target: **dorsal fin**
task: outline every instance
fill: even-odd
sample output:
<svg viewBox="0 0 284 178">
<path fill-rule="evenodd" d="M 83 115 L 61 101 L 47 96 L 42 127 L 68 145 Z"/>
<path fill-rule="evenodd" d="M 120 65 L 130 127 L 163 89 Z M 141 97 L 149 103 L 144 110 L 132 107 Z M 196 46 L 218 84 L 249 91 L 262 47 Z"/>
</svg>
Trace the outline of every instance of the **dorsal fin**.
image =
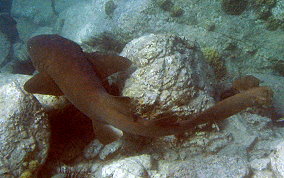
<svg viewBox="0 0 284 178">
<path fill-rule="evenodd" d="M 85 55 L 89 61 L 93 64 L 93 67 L 97 74 L 101 79 L 104 79 L 109 76 L 117 72 L 123 71 L 127 69 L 131 66 L 132 62 L 128 59 L 121 56 L 115 56 L 107 55 L 96 53 L 85 53 Z"/>
<path fill-rule="evenodd" d="M 58 96 L 62 96 L 63 94 L 62 92 L 57 85 L 49 75 L 43 72 L 42 72 L 35 75 L 31 78 L 24 84 L 24 88 L 27 92 L 37 94 L 41 94 Z"/>
</svg>

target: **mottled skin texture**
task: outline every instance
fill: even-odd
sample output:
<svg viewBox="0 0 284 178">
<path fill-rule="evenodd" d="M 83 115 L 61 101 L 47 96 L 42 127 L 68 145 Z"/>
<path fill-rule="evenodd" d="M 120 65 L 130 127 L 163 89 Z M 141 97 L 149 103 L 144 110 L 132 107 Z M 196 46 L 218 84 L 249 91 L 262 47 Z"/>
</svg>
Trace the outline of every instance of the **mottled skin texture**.
<svg viewBox="0 0 284 178">
<path fill-rule="evenodd" d="M 130 104 L 123 98 L 113 96 L 107 93 L 103 86 L 101 81 L 94 70 L 93 65 L 86 57 L 79 45 L 71 41 L 57 35 L 41 35 L 32 38 L 28 42 L 28 50 L 34 65 L 39 72 L 49 76 L 71 103 L 75 105 L 78 109 L 94 121 L 98 120 L 109 124 L 123 131 L 143 136 L 154 137 L 177 134 L 193 128 L 198 124 L 214 120 L 221 120 L 235 114 L 248 107 L 254 106 L 257 104 L 270 104 L 272 95 L 272 90 L 268 87 L 255 87 L 230 97 L 220 102 L 196 116 L 184 121 L 173 122 L 169 122 L 165 120 L 154 121 L 148 121 L 141 119 L 134 121 L 130 108 Z M 27 81 L 25 88 L 32 88 Z"/>
</svg>

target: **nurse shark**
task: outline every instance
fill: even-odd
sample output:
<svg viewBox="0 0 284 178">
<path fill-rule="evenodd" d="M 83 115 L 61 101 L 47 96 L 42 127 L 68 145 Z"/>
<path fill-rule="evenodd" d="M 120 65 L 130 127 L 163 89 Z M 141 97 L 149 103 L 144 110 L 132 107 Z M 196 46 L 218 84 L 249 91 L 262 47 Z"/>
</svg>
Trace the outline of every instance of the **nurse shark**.
<svg viewBox="0 0 284 178">
<path fill-rule="evenodd" d="M 245 109 L 259 104 L 266 105 L 271 103 L 273 93 L 269 87 L 263 86 L 254 86 L 233 96 L 227 98 L 223 100 L 206 110 L 185 120 L 179 120 L 170 118 L 150 121 L 142 118 L 134 118 L 134 108 L 131 103 L 131 99 L 127 97 L 110 95 L 103 86 L 102 81 L 108 76 L 119 71 L 125 70 L 132 64 L 128 59 L 120 56 L 113 56 L 103 55 L 96 53 L 87 53 L 83 52 L 80 46 L 74 42 L 58 35 L 51 34 L 49 35 L 41 35 L 33 37 L 28 41 L 27 45 L 30 56 L 34 66 L 39 72 L 26 82 L 24 86 L 25 90 L 31 93 L 54 95 L 58 96 L 63 95 L 78 109 L 92 120 L 95 134 L 101 143 L 106 144 L 110 143 L 120 138 L 124 132 L 149 137 L 156 137 L 180 134 L 196 127 L 196 125 L 208 122 L 216 121 L 225 119 Z"/>
</svg>

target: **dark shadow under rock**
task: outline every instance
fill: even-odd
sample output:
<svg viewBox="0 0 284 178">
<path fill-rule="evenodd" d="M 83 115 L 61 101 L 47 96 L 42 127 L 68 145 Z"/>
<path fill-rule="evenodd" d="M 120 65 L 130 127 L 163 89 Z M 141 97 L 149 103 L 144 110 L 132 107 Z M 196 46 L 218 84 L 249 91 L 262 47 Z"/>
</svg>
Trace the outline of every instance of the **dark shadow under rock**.
<svg viewBox="0 0 284 178">
<path fill-rule="evenodd" d="M 67 108 L 54 114 L 51 113 L 49 118 L 50 122 L 51 132 L 51 139 L 49 152 L 48 157 L 46 163 L 41 170 L 39 174 L 40 177 L 46 177 L 50 176 L 56 167 L 57 166 L 62 164 L 71 165 L 76 162 L 76 158 L 80 157 L 85 147 L 94 139 L 94 135 L 91 120 L 80 112 L 72 105 Z"/>
</svg>

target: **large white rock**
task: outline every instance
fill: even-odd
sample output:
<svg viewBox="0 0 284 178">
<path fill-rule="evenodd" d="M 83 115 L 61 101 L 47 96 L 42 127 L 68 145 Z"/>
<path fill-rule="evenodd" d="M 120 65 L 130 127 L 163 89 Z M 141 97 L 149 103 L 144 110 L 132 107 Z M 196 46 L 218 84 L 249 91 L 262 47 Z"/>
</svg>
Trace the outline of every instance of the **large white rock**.
<svg viewBox="0 0 284 178">
<path fill-rule="evenodd" d="M 31 170 L 27 167 L 30 162 L 37 163 L 37 167 L 43 164 L 47 156 L 47 152 L 49 145 L 48 143 L 49 139 L 49 128 L 46 114 L 44 114 L 43 110 L 39 103 L 32 95 L 25 92 L 22 87 L 23 83 L 31 77 L 22 75 L 0 74 L 0 151 L 0 169 L 2 174 L 1 177 L 5 174 L 9 174 L 17 177 L 25 171 L 35 171 L 36 168 L 32 168 L 35 170 Z"/>
<path fill-rule="evenodd" d="M 123 90 L 123 95 L 133 98 L 137 101 L 140 114 L 148 118 L 157 118 L 160 116 L 167 114 L 167 116 L 188 116 L 201 111 L 214 104 L 214 100 L 212 96 L 213 89 L 212 85 L 213 81 L 210 68 L 204 63 L 203 58 L 197 44 L 182 39 L 174 35 L 159 34 L 159 35 L 150 34 L 136 39 L 127 44 L 121 55 L 131 60 L 136 69 L 127 80 Z"/>
</svg>

